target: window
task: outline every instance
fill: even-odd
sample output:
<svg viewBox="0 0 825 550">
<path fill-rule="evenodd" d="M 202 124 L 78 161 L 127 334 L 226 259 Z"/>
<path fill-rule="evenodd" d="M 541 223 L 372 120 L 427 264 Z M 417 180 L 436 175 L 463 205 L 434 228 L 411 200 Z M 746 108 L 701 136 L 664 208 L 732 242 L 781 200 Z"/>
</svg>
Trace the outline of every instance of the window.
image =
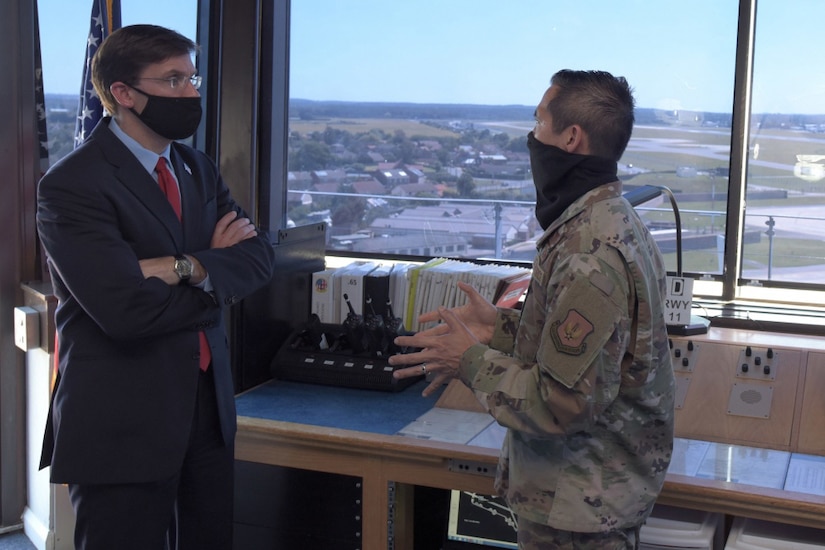
<svg viewBox="0 0 825 550">
<path fill-rule="evenodd" d="M 682 214 L 684 270 L 714 281 L 723 274 L 739 9 L 737 3 L 704 0 L 676 8 L 668 3 L 594 1 L 578 3 L 517 2 L 359 2 L 357 9 L 331 0 L 293 0 L 290 10 L 290 40 L 287 215 L 291 224 L 303 224 L 328 214 L 331 235 L 363 234 L 385 238 L 386 246 L 399 246 L 398 239 L 453 249 L 462 257 L 532 260 L 541 230 L 534 218 L 534 192 L 525 138 L 533 123 L 533 111 L 554 72 L 562 68 L 603 69 L 626 77 L 636 91 L 637 121 L 633 137 L 618 169 L 625 186 L 664 185 L 674 192 Z M 660 243 L 670 270 L 676 271 L 675 220 L 667 201 L 640 209 Z M 366 238 L 348 247 L 356 253 L 369 242 Z"/>
<path fill-rule="evenodd" d="M 814 62 L 821 45 L 821 32 L 818 24 L 825 16 L 825 4 L 811 0 L 788 3 L 776 0 L 759 0 L 756 15 L 752 111 L 748 144 L 746 202 L 743 237 L 741 278 L 745 285 L 743 293 L 759 296 L 761 287 L 780 286 L 792 288 L 803 288 L 825 283 L 825 246 L 822 241 L 825 236 L 825 77 Z"/>
<path fill-rule="evenodd" d="M 818 51 L 817 26 L 825 7 L 813 0 L 788 5 L 777 0 L 701 1 L 682 6 L 636 1 L 563 4 L 536 1 L 505 4 L 498 2 L 360 2 L 356 10 L 328 0 L 294 0 L 291 5 L 289 91 L 289 184 L 287 215 L 296 224 L 329 211 L 332 234 L 356 232 L 413 241 L 454 248 L 457 256 L 531 260 L 539 228 L 532 218 L 533 191 L 525 145 L 533 109 L 553 72 L 562 68 L 601 68 L 627 77 L 636 90 L 638 123 L 619 170 L 626 187 L 643 184 L 665 185 L 674 192 L 682 215 L 684 271 L 698 277 L 696 293 L 724 299 L 761 299 L 820 304 L 825 260 L 825 196 L 819 190 L 825 179 L 825 116 L 821 104 L 823 80 L 807 52 Z M 667 204 L 640 209 L 661 246 L 670 270 L 675 272 L 674 219 Z M 317 170 L 338 171 L 335 190 L 318 185 Z"/>
</svg>

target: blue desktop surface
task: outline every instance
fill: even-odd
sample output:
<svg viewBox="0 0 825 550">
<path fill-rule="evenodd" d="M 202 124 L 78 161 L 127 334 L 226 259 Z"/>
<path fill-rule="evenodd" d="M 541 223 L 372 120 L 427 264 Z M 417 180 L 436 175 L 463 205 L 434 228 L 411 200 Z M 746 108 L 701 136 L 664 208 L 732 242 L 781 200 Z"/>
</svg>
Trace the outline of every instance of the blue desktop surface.
<svg viewBox="0 0 825 550">
<path fill-rule="evenodd" d="M 444 388 L 427 398 L 420 396 L 428 382 L 420 381 L 399 392 L 387 392 L 318 385 L 276 380 L 271 380 L 236 397 L 237 415 L 242 416 L 388 435 L 393 435 L 433 407 Z"/>
</svg>

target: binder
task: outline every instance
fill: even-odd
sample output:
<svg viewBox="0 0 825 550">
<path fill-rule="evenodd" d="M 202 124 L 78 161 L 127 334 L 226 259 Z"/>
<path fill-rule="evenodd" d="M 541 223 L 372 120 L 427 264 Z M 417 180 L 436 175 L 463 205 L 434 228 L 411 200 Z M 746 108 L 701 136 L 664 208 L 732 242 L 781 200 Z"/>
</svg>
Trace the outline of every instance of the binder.
<svg viewBox="0 0 825 550">
<path fill-rule="evenodd" d="M 379 265 L 371 272 L 364 276 L 364 290 L 362 311 L 365 316 L 373 312 L 384 319 L 388 319 L 387 307 L 387 303 L 390 299 L 390 278 L 393 267 L 389 265 Z M 368 299 L 371 299 L 372 311 L 367 305 Z"/>
<path fill-rule="evenodd" d="M 356 314 L 363 315 L 364 293 L 364 277 L 376 268 L 377 264 L 373 262 L 364 262 L 358 261 L 343 267 L 344 270 L 338 278 L 336 284 L 336 292 L 339 298 L 338 312 L 339 318 L 337 322 L 343 323 L 349 313 L 349 308 L 347 303 L 347 298 L 351 303 Z"/>
<path fill-rule="evenodd" d="M 333 275 L 336 269 L 326 269 L 312 274 L 311 297 L 311 312 L 317 315 L 322 323 L 335 323 L 335 294 L 334 279 Z"/>
</svg>

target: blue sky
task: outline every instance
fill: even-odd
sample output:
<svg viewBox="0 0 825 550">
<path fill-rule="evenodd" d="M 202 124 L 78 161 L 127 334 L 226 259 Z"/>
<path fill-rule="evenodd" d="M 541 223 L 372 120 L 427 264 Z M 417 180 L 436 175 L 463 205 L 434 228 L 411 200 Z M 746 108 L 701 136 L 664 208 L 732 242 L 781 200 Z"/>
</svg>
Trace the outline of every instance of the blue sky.
<svg viewBox="0 0 825 550">
<path fill-rule="evenodd" d="M 295 0 L 292 5 L 293 34 L 292 53 L 313 59 L 313 63 L 292 64 L 293 95 L 299 98 L 314 92 L 321 99 L 334 99 L 333 95 L 349 94 L 341 99 L 392 97 L 399 101 L 537 104 L 552 74 L 562 68 L 601 69 L 625 76 L 636 89 L 639 106 L 674 106 L 683 108 L 730 109 L 737 9 L 732 1 L 692 0 L 689 14 L 682 5 L 688 2 L 637 0 L 580 0 L 573 2 L 538 0 L 420 0 L 404 3 L 379 0 L 358 0 L 360 17 L 353 17 L 352 3 L 325 0 Z M 373 43 L 359 48 L 346 47 L 357 37 L 374 37 Z M 358 79 L 360 86 L 344 87 L 341 83 Z M 695 46 L 697 40 L 705 44 L 704 49 Z"/>
<path fill-rule="evenodd" d="M 627 77 L 636 92 L 638 106 L 726 112 L 731 111 L 738 4 L 735 0 L 579 0 L 571 3 L 554 0 L 346 0 L 292 0 L 291 96 L 316 100 L 391 101 L 534 105 L 540 98 L 553 72 L 561 68 L 602 69 Z M 759 0 L 754 107 L 757 112 L 825 113 L 825 73 L 816 66 L 821 23 L 825 18 L 825 3 L 818 0 Z M 39 0 L 47 92 L 78 93 L 91 0 Z M 169 26 L 194 39 L 196 0 L 122 0 L 123 24 L 147 22 Z"/>
<path fill-rule="evenodd" d="M 44 81 L 46 93 L 78 94 L 80 90 L 86 42 L 90 27 L 90 21 L 93 2 L 89 0 L 38 0 Z M 122 24 L 152 23 L 169 27 L 196 41 L 196 18 L 197 0 L 121 0 Z"/>
</svg>

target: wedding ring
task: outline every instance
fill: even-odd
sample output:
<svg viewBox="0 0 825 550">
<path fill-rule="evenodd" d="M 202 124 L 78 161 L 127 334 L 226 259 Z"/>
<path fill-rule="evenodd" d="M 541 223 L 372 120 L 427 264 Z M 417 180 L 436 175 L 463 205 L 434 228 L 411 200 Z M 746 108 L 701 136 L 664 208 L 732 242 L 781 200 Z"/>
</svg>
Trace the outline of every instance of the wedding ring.
<svg viewBox="0 0 825 550">
<path fill-rule="evenodd" d="M 426 364 L 422 364 L 421 369 L 422 367 L 422 373 L 426 375 L 427 373 Z"/>
</svg>

